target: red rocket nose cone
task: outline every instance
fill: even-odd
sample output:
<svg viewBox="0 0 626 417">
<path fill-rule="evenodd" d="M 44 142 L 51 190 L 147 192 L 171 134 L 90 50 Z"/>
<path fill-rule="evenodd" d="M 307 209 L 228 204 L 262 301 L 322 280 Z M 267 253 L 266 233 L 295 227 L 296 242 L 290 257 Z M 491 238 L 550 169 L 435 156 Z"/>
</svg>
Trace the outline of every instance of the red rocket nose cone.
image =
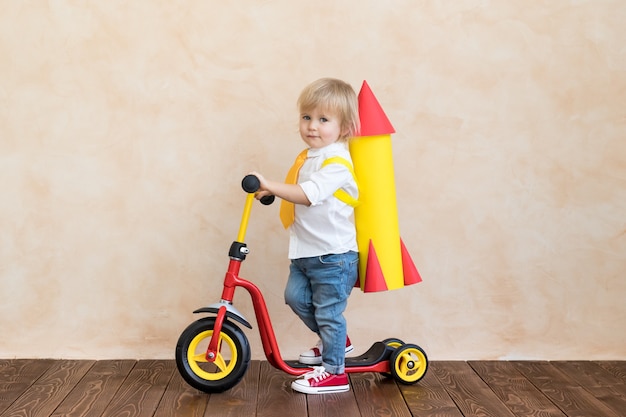
<svg viewBox="0 0 626 417">
<path fill-rule="evenodd" d="M 387 117 L 366 81 L 364 81 L 358 96 L 359 115 L 361 126 L 359 136 L 373 136 L 390 134 L 395 132 L 395 130 L 389 121 Z"/>
</svg>

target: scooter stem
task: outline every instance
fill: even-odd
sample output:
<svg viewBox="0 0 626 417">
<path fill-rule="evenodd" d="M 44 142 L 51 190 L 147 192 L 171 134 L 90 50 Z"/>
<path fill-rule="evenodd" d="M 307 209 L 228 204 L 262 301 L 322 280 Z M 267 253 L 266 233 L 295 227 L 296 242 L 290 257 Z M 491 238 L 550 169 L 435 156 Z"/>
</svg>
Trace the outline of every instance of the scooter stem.
<svg viewBox="0 0 626 417">
<path fill-rule="evenodd" d="M 252 206 L 255 198 L 253 193 L 248 193 L 246 200 L 238 234 L 237 239 L 238 242 L 245 242 L 245 237 L 249 219 Z"/>
</svg>

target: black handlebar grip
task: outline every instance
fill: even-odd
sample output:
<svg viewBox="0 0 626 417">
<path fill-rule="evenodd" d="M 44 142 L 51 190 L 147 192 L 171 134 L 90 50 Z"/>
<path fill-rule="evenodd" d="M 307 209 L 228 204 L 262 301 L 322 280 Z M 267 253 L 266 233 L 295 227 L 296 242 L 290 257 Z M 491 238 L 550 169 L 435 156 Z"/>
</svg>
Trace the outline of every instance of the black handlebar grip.
<svg viewBox="0 0 626 417">
<path fill-rule="evenodd" d="M 260 201 L 263 205 L 270 205 L 274 202 L 275 198 L 275 196 L 273 195 L 268 195 L 261 198 Z"/>
<path fill-rule="evenodd" d="M 245 176 L 242 181 L 242 189 L 248 193 L 253 193 L 257 191 L 260 187 L 260 183 L 259 179 L 255 176 L 250 174 Z M 260 201 L 263 205 L 269 205 L 273 203 L 275 199 L 275 195 L 268 195 L 261 198 Z"/>
<path fill-rule="evenodd" d="M 244 191 L 248 193 L 253 193 L 257 191 L 260 187 L 260 182 L 258 178 L 256 176 L 252 175 L 246 175 L 243 179 L 241 184 Z"/>
</svg>

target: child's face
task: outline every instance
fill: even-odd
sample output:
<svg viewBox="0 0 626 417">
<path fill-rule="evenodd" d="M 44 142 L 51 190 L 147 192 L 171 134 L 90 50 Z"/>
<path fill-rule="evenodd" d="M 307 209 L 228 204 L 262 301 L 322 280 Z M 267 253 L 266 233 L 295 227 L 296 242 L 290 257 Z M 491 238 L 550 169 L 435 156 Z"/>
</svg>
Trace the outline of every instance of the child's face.
<svg viewBox="0 0 626 417">
<path fill-rule="evenodd" d="M 335 142 L 339 139 L 342 133 L 341 128 L 341 121 L 339 116 L 331 112 L 316 108 L 308 112 L 301 113 L 300 118 L 299 128 L 302 139 L 310 148 L 322 148 Z"/>
</svg>

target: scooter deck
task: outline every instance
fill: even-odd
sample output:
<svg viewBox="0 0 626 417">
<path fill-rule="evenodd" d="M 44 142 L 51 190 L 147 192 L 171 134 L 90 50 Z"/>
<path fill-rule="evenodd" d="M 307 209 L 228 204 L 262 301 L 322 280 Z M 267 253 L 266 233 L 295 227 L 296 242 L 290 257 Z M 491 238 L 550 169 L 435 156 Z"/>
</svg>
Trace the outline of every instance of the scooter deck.
<svg viewBox="0 0 626 417">
<path fill-rule="evenodd" d="M 346 357 L 345 362 L 345 367 L 347 368 L 351 367 L 370 366 L 381 362 L 390 358 L 391 354 L 395 349 L 386 345 L 382 342 L 375 342 L 366 352 L 361 355 L 354 357 Z M 312 366 L 310 365 L 303 364 L 296 360 L 289 360 L 285 363 L 294 368 L 309 368 Z"/>
</svg>

